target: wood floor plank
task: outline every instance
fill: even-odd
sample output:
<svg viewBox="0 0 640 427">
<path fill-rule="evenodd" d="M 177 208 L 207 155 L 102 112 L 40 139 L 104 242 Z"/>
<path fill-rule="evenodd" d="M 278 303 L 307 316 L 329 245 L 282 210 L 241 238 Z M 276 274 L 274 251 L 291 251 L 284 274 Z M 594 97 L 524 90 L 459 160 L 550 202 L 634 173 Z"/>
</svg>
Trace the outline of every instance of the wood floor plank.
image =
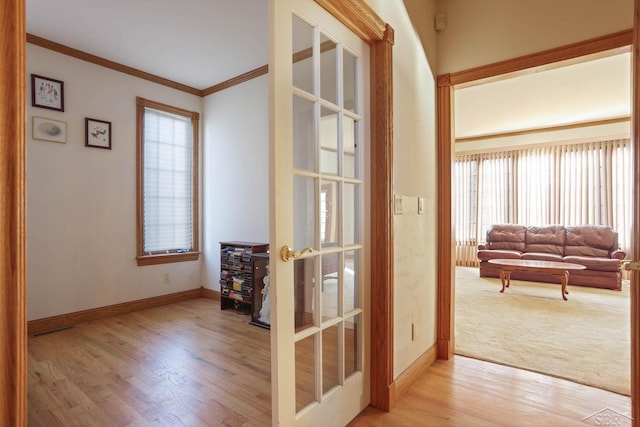
<svg viewBox="0 0 640 427">
<path fill-rule="evenodd" d="M 259 427 L 271 425 L 270 355 L 269 330 L 249 325 L 249 317 L 231 310 L 220 310 L 218 301 L 201 298 L 80 324 L 70 329 L 29 338 L 28 405 L 28 425 L 32 427 L 86 426 L 226 426 Z M 625 414 L 630 412 L 630 398 L 530 372 L 456 356 L 451 361 L 436 361 L 398 400 L 392 412 L 386 413 L 368 407 L 350 426 L 470 426 L 585 425 L 581 419 L 606 408 Z"/>
</svg>

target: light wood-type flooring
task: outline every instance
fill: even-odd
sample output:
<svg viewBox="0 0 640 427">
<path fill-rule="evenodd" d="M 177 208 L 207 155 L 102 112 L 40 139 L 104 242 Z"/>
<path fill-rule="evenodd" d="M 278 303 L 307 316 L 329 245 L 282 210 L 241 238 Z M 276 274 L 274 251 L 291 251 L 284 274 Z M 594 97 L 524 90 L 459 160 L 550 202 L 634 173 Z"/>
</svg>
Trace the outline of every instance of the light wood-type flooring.
<svg viewBox="0 0 640 427">
<path fill-rule="evenodd" d="M 230 310 L 221 311 L 217 300 L 196 299 L 77 325 L 70 329 L 28 338 L 29 368 L 28 425 L 46 427 L 69 426 L 267 426 L 271 425 L 269 330 L 247 324 L 249 317 Z M 604 414 L 630 413 L 630 399 L 626 397 L 529 372 L 456 356 L 450 361 L 438 361 L 403 394 L 389 414 L 369 407 L 349 426 L 548 426 L 596 425 L 596 418 L 580 421 L 600 411 Z M 628 425 L 623 417 L 620 425 Z"/>
</svg>

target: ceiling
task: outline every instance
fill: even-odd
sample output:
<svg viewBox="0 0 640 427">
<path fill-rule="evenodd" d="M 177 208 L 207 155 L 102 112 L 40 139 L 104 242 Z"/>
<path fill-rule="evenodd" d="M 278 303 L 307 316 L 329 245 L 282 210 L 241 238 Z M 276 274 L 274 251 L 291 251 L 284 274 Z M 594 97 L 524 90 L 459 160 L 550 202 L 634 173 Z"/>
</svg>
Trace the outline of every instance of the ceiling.
<svg viewBox="0 0 640 427">
<path fill-rule="evenodd" d="M 268 63 L 268 0 L 26 0 L 27 33 L 201 90 L 263 66 Z M 537 72 L 515 78 L 457 90 L 455 104 L 456 137 L 480 135 L 628 115 L 630 107 L 630 63 L 628 54 L 582 64 L 577 64 L 543 72 Z"/>
<path fill-rule="evenodd" d="M 204 89 L 267 64 L 268 60 L 268 27 L 267 0 L 56 0 L 26 0 L 26 27 L 28 33 L 131 67 L 198 89 Z"/>
</svg>

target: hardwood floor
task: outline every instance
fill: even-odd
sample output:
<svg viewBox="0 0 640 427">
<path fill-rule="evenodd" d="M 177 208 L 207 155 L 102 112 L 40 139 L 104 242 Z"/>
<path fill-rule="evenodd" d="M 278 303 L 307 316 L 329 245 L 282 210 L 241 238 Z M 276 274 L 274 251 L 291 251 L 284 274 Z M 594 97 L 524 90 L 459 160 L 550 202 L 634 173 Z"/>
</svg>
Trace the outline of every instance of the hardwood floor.
<svg viewBox="0 0 640 427">
<path fill-rule="evenodd" d="M 247 324 L 250 317 L 229 310 L 221 311 L 217 300 L 195 299 L 178 303 L 77 325 L 70 329 L 28 338 L 28 425 L 46 427 L 67 426 L 267 426 L 271 424 L 269 330 Z M 582 419 L 601 410 L 630 413 L 630 398 L 529 372 L 456 356 L 452 361 L 438 361 L 399 399 L 391 412 L 385 413 L 368 407 L 350 426 L 498 426 L 551 425 L 558 426 L 585 425 Z M 622 416 L 620 426 L 629 425 Z"/>
</svg>

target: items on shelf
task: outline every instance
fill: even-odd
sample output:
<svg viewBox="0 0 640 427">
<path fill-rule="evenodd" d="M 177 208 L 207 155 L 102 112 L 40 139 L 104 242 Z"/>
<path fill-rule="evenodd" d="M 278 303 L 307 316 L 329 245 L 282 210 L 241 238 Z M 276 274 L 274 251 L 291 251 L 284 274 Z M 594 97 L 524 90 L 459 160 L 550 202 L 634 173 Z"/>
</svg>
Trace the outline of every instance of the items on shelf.
<svg viewBox="0 0 640 427">
<path fill-rule="evenodd" d="M 232 308 L 251 315 L 254 297 L 253 293 L 254 283 L 252 261 L 252 255 L 259 253 L 268 253 L 269 244 L 260 243 L 233 241 L 228 242 L 220 242 L 221 247 L 220 254 L 220 280 L 221 310 Z"/>
</svg>

